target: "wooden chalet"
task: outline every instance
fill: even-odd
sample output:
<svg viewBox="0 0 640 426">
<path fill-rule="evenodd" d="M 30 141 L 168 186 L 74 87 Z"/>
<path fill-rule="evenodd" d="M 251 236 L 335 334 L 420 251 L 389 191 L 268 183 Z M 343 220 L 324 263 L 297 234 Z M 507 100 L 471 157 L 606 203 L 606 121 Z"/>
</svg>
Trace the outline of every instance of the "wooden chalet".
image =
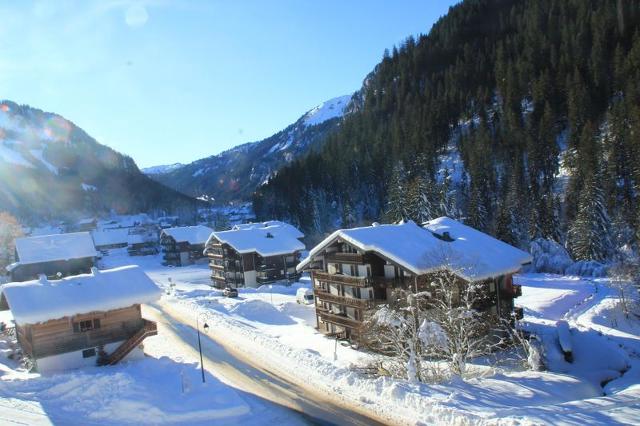
<svg viewBox="0 0 640 426">
<path fill-rule="evenodd" d="M 477 308 L 482 310 L 489 309 L 499 317 L 510 318 L 514 309 L 514 299 L 522 293 L 520 287 L 513 284 L 513 274 L 518 272 L 523 265 L 531 262 L 531 255 L 450 218 L 443 217 L 426 223 L 422 228 L 413 222 L 387 225 L 378 225 L 337 231 L 311 250 L 310 255 L 298 265 L 298 271 L 310 270 L 315 298 L 317 328 L 323 333 L 341 336 L 357 343 L 362 324 L 378 305 L 388 303 L 394 289 L 400 288 L 414 292 L 429 292 L 433 274 L 445 272 L 453 274 L 456 285 L 461 286 L 471 282 L 484 284 L 483 288 L 486 293 L 486 304 Z"/>
<path fill-rule="evenodd" d="M 163 261 L 163 265 L 186 266 L 198 262 L 201 260 L 206 259 L 203 253 L 206 242 L 213 230 L 205 226 L 200 225 L 196 226 L 178 227 L 163 229 L 160 235 L 160 244 L 164 252 Z"/>
<path fill-rule="evenodd" d="M 239 225 L 228 231 L 213 232 L 207 242 L 205 252 L 210 262 L 212 285 L 218 288 L 230 287 L 234 288 L 243 287 L 255 287 L 272 282 L 298 280 L 299 274 L 296 269 L 300 259 L 300 252 L 306 248 L 300 240 L 304 235 L 297 229 L 291 225 L 277 221 L 269 221 L 262 223 L 254 223 Z"/>
<path fill-rule="evenodd" d="M 16 242 L 15 253 L 16 262 L 7 267 L 9 280 L 15 282 L 31 280 L 42 274 L 50 278 L 57 278 L 89 272 L 94 265 L 97 254 L 90 232 L 78 232 L 76 233 L 60 234 L 18 238 Z"/>
<path fill-rule="evenodd" d="M 110 270 L 100 271 L 94 268 L 90 274 L 68 277 L 61 280 L 49 281 L 43 276 L 33 281 L 7 284 L 1 287 L 0 310 L 10 309 L 14 319 L 17 339 L 25 354 L 30 357 L 38 371 L 46 372 L 77 368 L 85 366 L 114 364 L 124 359 L 142 355 L 142 342 L 146 337 L 157 334 L 156 324 L 143 318 L 141 314 L 141 304 L 153 302 L 160 298 L 161 291 L 137 265 Z"/>
</svg>

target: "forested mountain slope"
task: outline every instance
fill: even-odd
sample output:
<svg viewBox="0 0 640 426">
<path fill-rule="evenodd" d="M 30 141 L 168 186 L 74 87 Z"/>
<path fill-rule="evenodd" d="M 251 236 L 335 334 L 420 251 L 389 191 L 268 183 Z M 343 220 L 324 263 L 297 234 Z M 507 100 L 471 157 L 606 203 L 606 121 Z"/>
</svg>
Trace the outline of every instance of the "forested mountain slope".
<svg viewBox="0 0 640 426">
<path fill-rule="evenodd" d="M 154 168 L 148 173 L 150 177 L 164 184 L 189 195 L 221 203 L 233 201 L 249 201 L 254 190 L 279 169 L 294 160 L 319 147 L 325 136 L 338 127 L 342 117 L 349 105 L 352 96 L 348 95 L 329 100 L 309 111 L 288 127 L 272 136 L 261 141 L 244 144 L 216 155 L 195 161 L 187 165 L 180 165 L 164 172 Z"/>
<path fill-rule="evenodd" d="M 357 95 L 364 101 L 359 109 L 345 118 L 339 130 L 331 134 L 321 150 L 284 168 L 254 194 L 254 208 L 260 217 L 290 220 L 308 233 L 322 234 L 334 228 L 382 219 L 393 220 L 408 218 L 420 221 L 443 214 L 464 218 L 467 223 L 523 247 L 533 238 L 544 237 L 566 243 L 576 259 L 602 259 L 611 257 L 616 249 L 637 244 L 640 219 L 638 188 L 640 181 L 640 2 L 596 0 L 467 0 L 454 7 L 428 33 L 386 52 Z"/>
<path fill-rule="evenodd" d="M 172 212 L 182 209 L 193 209 L 196 200 L 179 193 L 152 180 L 140 172 L 133 159 L 100 144 L 73 123 L 58 115 L 8 101 L 0 101 L 0 211 L 7 211 L 17 216 L 25 223 L 47 219 L 76 218 L 81 215 L 109 212 L 128 213 L 157 210 Z"/>
</svg>

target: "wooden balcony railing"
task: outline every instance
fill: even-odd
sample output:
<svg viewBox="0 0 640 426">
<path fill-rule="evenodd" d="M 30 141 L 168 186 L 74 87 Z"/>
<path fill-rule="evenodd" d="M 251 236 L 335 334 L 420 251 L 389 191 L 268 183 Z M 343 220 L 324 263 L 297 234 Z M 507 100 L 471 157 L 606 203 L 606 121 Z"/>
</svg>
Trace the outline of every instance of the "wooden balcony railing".
<svg viewBox="0 0 640 426">
<path fill-rule="evenodd" d="M 348 263 L 361 264 L 365 263 L 366 258 L 363 254 L 355 253 L 332 252 L 325 254 L 325 259 L 327 262 Z"/>
<path fill-rule="evenodd" d="M 351 328 L 359 328 L 362 323 L 354 319 L 341 315 L 334 314 L 328 311 L 324 310 L 317 309 L 317 313 L 323 321 Z"/>
<path fill-rule="evenodd" d="M 383 277 L 360 277 L 338 274 L 331 274 L 321 271 L 314 271 L 314 278 L 320 281 L 347 285 L 351 286 L 362 287 L 380 286 L 383 287 L 394 287 L 401 286 L 405 284 L 401 279 L 390 279 Z"/>
<path fill-rule="evenodd" d="M 366 299 L 362 299 L 343 296 L 335 295 L 323 290 L 314 287 L 314 293 L 317 299 L 325 301 L 332 302 L 341 305 L 348 306 L 361 309 L 369 309 L 375 307 L 378 302 L 383 302 L 378 300 Z"/>
</svg>

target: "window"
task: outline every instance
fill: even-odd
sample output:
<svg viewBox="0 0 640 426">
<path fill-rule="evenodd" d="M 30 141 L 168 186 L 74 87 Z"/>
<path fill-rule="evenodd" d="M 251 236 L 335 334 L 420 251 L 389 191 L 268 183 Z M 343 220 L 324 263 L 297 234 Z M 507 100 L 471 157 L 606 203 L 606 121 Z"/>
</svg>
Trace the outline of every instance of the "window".
<svg viewBox="0 0 640 426">
<path fill-rule="evenodd" d="M 100 319 L 95 319 L 91 320 L 85 320 L 73 323 L 73 328 L 74 332 L 84 332 L 100 328 Z"/>
<path fill-rule="evenodd" d="M 96 352 L 95 348 L 92 348 L 84 350 L 83 349 L 82 354 L 83 358 L 88 358 L 96 356 Z"/>
</svg>

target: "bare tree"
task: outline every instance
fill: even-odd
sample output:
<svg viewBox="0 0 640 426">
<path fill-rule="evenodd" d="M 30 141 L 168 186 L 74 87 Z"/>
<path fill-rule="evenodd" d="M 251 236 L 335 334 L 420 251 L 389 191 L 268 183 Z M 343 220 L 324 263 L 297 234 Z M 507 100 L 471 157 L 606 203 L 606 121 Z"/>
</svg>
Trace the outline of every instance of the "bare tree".
<svg viewBox="0 0 640 426">
<path fill-rule="evenodd" d="M 636 262 L 629 260 L 625 260 L 615 264 L 610 268 L 608 273 L 610 281 L 610 286 L 619 294 L 619 306 L 626 318 L 629 318 L 631 311 L 631 298 L 632 286 L 640 287 L 640 265 Z"/>
<path fill-rule="evenodd" d="M 469 360 L 489 354 L 505 345 L 510 338 L 504 329 L 505 323 L 489 309 L 491 302 L 487 283 L 466 282 L 457 277 L 463 276 L 449 257 L 444 257 L 441 269 L 429 275 L 422 291 L 413 294 L 410 290 L 396 289 L 388 304 L 381 307 L 365 325 L 367 346 L 384 354 L 380 362 L 382 368 L 397 377 L 405 377 L 411 381 L 428 381 L 439 375 L 438 362 L 445 362 L 450 374 L 465 375 Z"/>
<path fill-rule="evenodd" d="M 22 229 L 16 218 L 5 212 L 0 212 L 0 270 L 4 270 L 5 267 L 14 261 L 15 239 L 23 235 L 22 233 Z"/>
</svg>

